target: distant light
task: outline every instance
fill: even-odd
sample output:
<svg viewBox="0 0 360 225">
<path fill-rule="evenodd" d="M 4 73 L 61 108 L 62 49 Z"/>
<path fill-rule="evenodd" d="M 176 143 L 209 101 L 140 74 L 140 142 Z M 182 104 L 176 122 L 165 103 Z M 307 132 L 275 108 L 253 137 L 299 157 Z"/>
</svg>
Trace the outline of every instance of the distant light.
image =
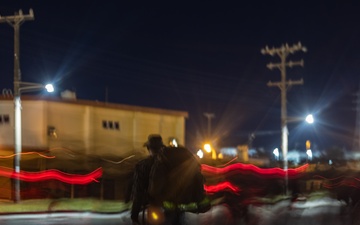
<svg viewBox="0 0 360 225">
<path fill-rule="evenodd" d="M 204 154 L 202 150 L 200 148 L 197 152 L 197 156 L 201 159 L 203 158 Z"/>
<path fill-rule="evenodd" d="M 150 206 L 147 209 L 148 213 L 148 217 L 147 219 L 150 225 L 151 224 L 163 224 L 164 220 L 164 214 L 162 210 L 158 207 Z"/>
<path fill-rule="evenodd" d="M 277 157 L 279 157 L 279 150 L 280 149 L 276 148 L 273 150 L 273 154 Z"/>
<path fill-rule="evenodd" d="M 205 144 L 204 146 L 204 150 L 209 153 L 211 152 L 211 145 L 209 144 Z"/>
<path fill-rule="evenodd" d="M 314 123 L 314 118 L 312 114 L 310 114 L 306 117 L 305 121 L 310 124 Z"/>
<path fill-rule="evenodd" d="M 49 84 L 45 85 L 45 87 L 46 91 L 47 89 L 47 92 L 54 92 L 54 88 L 52 84 Z"/>
<path fill-rule="evenodd" d="M 178 147 L 178 143 L 177 143 L 176 139 L 174 139 L 172 140 L 172 144 L 174 147 Z"/>
<path fill-rule="evenodd" d="M 159 218 L 159 217 L 156 212 L 152 212 L 152 214 L 151 214 L 153 219 L 156 220 L 160 219 Z"/>
<path fill-rule="evenodd" d="M 311 149 L 308 149 L 306 152 L 307 156 L 308 154 L 308 159 L 311 160 L 312 160 L 312 155 L 313 157 Z"/>
</svg>

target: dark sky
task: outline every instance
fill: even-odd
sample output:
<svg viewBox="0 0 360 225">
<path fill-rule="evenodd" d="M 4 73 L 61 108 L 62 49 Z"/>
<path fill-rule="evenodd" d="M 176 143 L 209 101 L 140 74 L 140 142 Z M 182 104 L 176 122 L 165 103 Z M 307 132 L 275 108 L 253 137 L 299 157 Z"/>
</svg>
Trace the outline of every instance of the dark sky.
<svg viewBox="0 0 360 225">
<path fill-rule="evenodd" d="M 255 132 L 254 146 L 280 147 L 280 88 L 266 86 L 269 80 L 276 82 L 280 80 L 280 71 L 266 69 L 266 63 L 279 62 L 279 58 L 261 54 L 260 50 L 266 45 L 278 47 L 285 43 L 292 45 L 300 41 L 309 51 L 305 53 L 299 52 L 287 58 L 294 61 L 303 59 L 306 66 L 287 69 L 287 78 L 295 80 L 304 78 L 304 85 L 292 87 L 288 93 L 288 116 L 299 116 L 314 113 L 318 123 L 309 126 L 299 122 L 289 124 L 290 147 L 305 148 L 305 140 L 309 139 L 320 149 L 335 145 L 352 149 L 356 117 L 356 94 L 359 85 L 360 67 L 360 5 L 354 1 L 318 1 L 309 3 L 290 1 L 232 1 L 238 3 L 223 3 L 216 1 L 156 3 L 144 3 L 136 1 L 97 1 L 93 0 L 59 1 L 9 0 L 0 2 L 0 12 L 1 16 L 12 15 L 21 8 L 26 15 L 32 7 L 36 20 L 24 22 L 21 27 L 20 45 L 22 81 L 43 83 L 47 81 L 53 81 L 57 88 L 75 90 L 79 99 L 106 101 L 118 103 L 188 111 L 189 115 L 186 125 L 187 146 L 194 148 L 204 139 L 207 131 L 207 120 L 203 112 L 215 113 L 215 118 L 211 120 L 212 134 L 221 146 L 234 146 L 245 143 L 249 134 Z M 1 88 L 12 88 L 13 76 L 13 29 L 4 22 L 0 27 L 0 58 Z"/>
</svg>

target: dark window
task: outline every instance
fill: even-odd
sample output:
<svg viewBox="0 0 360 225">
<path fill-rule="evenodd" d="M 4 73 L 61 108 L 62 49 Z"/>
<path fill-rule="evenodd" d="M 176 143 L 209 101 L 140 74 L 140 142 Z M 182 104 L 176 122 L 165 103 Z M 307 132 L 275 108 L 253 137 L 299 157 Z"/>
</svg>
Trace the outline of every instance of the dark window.
<svg viewBox="0 0 360 225">
<path fill-rule="evenodd" d="M 53 126 L 48 126 L 48 136 L 53 138 L 57 138 L 56 128 Z"/>
<path fill-rule="evenodd" d="M 5 123 L 9 123 L 10 121 L 9 115 L 3 115 L 4 124 Z"/>
<path fill-rule="evenodd" d="M 6 115 L 0 115 L 0 124 L 9 124 L 10 123 L 10 119 L 9 115 L 5 114 Z"/>
<path fill-rule="evenodd" d="M 106 129 L 116 130 L 120 130 L 120 123 L 117 121 L 111 121 L 103 120 L 102 123 L 103 128 Z"/>
<path fill-rule="evenodd" d="M 120 130 L 120 126 L 119 122 L 114 122 L 114 129 L 119 130 Z"/>
</svg>

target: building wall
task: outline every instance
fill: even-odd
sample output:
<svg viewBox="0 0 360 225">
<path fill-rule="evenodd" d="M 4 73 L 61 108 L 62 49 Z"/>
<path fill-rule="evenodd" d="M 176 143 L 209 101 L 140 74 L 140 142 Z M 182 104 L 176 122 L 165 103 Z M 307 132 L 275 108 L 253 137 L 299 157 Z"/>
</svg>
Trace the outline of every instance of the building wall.
<svg viewBox="0 0 360 225">
<path fill-rule="evenodd" d="M 44 131 L 46 128 L 46 117 L 47 113 L 44 107 L 44 102 L 36 101 L 26 101 L 22 103 L 22 119 L 21 123 L 22 131 L 22 144 L 30 148 L 38 147 L 43 148 L 47 146 L 46 134 Z"/>
<path fill-rule="evenodd" d="M 85 123 L 84 119 L 85 115 L 85 107 L 80 105 L 62 103 L 60 102 L 47 102 L 47 125 L 46 130 L 43 132 L 46 133 L 49 126 L 55 128 L 56 137 L 47 135 L 46 139 L 49 140 L 49 146 L 51 149 L 58 148 L 64 148 L 79 151 L 84 151 L 85 146 L 84 133 Z"/>
<path fill-rule="evenodd" d="M 14 124 L 14 120 L 12 119 L 14 116 L 14 102 L 12 101 L 2 101 L 0 105 L 0 116 L 1 120 L 0 125 L 0 146 L 13 146 L 14 140 L 14 128 L 13 130 Z M 8 122 L 4 121 L 5 117 L 9 116 L 9 120 Z"/>
<path fill-rule="evenodd" d="M 126 156 L 132 154 L 139 149 L 143 149 L 143 143 L 147 140 L 147 136 L 152 133 L 158 133 L 162 135 L 165 143 L 170 138 L 176 138 L 180 144 L 185 145 L 185 115 L 180 113 L 178 115 L 173 111 L 167 115 L 165 109 L 159 113 L 151 111 L 132 109 L 131 107 L 123 108 L 97 106 L 96 104 L 76 104 L 76 101 L 70 102 L 38 100 L 22 100 L 22 143 L 23 149 L 31 148 L 65 149 L 73 151 L 79 151 L 86 154 Z M 0 100 L 0 115 L 3 113 L 9 114 L 11 119 L 10 124 L 0 124 L 0 146 L 13 146 L 14 137 L 13 130 L 14 106 L 11 100 Z M 49 134 L 50 128 L 54 132 Z"/>
</svg>

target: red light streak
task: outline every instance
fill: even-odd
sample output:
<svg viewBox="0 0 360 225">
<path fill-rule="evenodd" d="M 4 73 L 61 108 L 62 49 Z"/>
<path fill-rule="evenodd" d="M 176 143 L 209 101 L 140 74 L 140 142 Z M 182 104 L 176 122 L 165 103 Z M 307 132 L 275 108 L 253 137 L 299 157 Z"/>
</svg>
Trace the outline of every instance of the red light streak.
<svg viewBox="0 0 360 225">
<path fill-rule="evenodd" d="M 235 173 L 246 172 L 252 172 L 259 175 L 262 175 L 262 177 L 275 178 L 280 178 L 285 177 L 286 173 L 284 169 L 278 168 L 260 168 L 254 165 L 250 164 L 248 164 L 236 163 L 223 168 L 218 168 L 214 167 L 204 164 L 200 165 L 202 166 L 202 172 L 207 173 L 219 175 L 224 175 L 231 172 L 237 172 Z M 287 170 L 288 174 L 288 177 L 291 178 L 295 177 L 299 175 L 303 172 L 305 172 L 308 167 L 308 163 L 304 165 L 294 169 L 289 169 Z"/>
<path fill-rule="evenodd" d="M 227 181 L 223 182 L 222 182 L 215 185 L 204 185 L 204 186 L 205 191 L 209 194 L 212 194 L 221 191 L 225 191 L 227 190 L 232 192 L 236 194 L 240 194 L 238 193 L 242 190 L 239 187 L 235 186 L 231 183 Z"/>
<path fill-rule="evenodd" d="M 99 168 L 95 170 L 88 174 L 82 175 L 65 173 L 58 170 L 53 169 L 37 172 L 32 172 L 20 171 L 19 173 L 15 173 L 13 169 L 8 168 L 4 167 L 0 167 L 0 176 L 8 177 L 11 178 L 18 179 L 29 182 L 34 182 L 53 179 L 59 180 L 66 183 L 73 184 L 87 184 L 93 182 L 98 182 L 96 179 L 102 176 L 102 168 Z"/>
</svg>

